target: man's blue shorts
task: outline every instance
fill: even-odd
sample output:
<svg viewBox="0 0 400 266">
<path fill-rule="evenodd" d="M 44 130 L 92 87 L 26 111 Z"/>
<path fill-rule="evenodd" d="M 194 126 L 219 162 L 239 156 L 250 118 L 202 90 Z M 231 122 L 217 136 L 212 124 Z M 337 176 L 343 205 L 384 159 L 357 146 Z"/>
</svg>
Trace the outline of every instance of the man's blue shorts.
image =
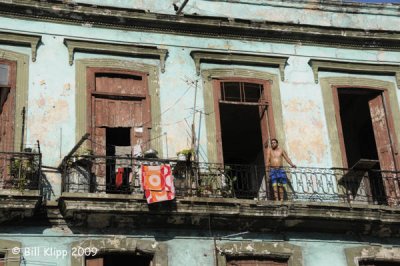
<svg viewBox="0 0 400 266">
<path fill-rule="evenodd" d="M 281 168 L 271 168 L 270 171 L 270 176 L 272 183 L 272 185 L 276 186 L 277 185 L 281 186 L 287 184 L 287 179 L 286 172 Z"/>
</svg>

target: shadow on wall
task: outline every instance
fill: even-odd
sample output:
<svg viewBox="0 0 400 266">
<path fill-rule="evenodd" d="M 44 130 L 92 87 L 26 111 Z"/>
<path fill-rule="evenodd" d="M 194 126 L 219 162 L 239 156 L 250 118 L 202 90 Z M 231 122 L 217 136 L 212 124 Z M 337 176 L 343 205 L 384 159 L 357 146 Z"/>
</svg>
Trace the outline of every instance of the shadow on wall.
<svg viewBox="0 0 400 266">
<path fill-rule="evenodd" d="M 44 201 L 49 200 L 50 200 L 55 197 L 55 194 L 51 184 L 48 179 L 44 172 L 48 172 L 57 173 L 59 172 L 55 170 L 50 171 L 46 170 L 41 172 L 40 181 L 40 191 Z"/>
</svg>

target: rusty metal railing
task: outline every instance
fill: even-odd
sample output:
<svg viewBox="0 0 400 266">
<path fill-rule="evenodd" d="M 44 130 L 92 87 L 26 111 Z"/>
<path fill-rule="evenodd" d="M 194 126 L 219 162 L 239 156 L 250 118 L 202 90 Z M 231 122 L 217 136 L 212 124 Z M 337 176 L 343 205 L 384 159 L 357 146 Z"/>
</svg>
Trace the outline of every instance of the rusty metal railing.
<svg viewBox="0 0 400 266">
<path fill-rule="evenodd" d="M 63 170 L 63 191 L 68 192 L 135 194 L 143 194 L 141 186 L 140 167 L 144 164 L 150 165 L 171 164 L 174 180 L 175 192 L 177 197 L 184 196 L 226 198 L 236 198 L 260 200 L 282 200 L 316 202 L 339 202 L 396 206 L 400 204 L 400 189 L 399 184 L 400 172 L 374 170 L 354 170 L 338 168 L 316 168 L 310 167 L 282 168 L 287 181 L 277 180 L 287 184 L 273 184 L 275 180 L 271 176 L 271 170 L 261 165 L 249 165 L 198 163 L 187 161 L 136 158 L 132 157 L 98 156 L 85 155 L 87 156 L 70 156 Z M 119 173 L 120 183 L 115 182 Z"/>
</svg>

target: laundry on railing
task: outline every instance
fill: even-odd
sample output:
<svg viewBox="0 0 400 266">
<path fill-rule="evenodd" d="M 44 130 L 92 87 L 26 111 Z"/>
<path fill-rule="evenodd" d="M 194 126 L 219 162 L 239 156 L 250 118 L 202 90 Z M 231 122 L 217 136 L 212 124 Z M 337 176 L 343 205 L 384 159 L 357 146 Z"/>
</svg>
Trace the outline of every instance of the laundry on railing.
<svg viewBox="0 0 400 266">
<path fill-rule="evenodd" d="M 175 199 L 175 190 L 173 180 L 173 176 L 171 172 L 171 166 L 167 164 L 157 165 L 159 166 L 143 165 L 141 166 L 142 178 L 142 183 L 146 198 L 148 203 L 153 203 L 171 200 Z"/>
</svg>

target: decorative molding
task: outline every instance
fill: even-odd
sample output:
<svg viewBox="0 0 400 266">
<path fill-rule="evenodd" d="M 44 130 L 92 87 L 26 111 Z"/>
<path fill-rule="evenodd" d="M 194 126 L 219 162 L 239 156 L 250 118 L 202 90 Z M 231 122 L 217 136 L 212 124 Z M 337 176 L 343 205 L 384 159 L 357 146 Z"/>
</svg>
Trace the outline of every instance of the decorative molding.
<svg viewBox="0 0 400 266">
<path fill-rule="evenodd" d="M 41 36 L 33 35 L 18 34 L 6 32 L 0 32 L 0 43 L 13 44 L 13 45 L 30 46 L 32 51 L 31 53 L 32 59 L 33 62 L 37 61 L 36 60 L 38 45 L 41 39 Z"/>
<path fill-rule="evenodd" d="M 161 67 L 161 72 L 164 73 L 165 71 L 165 61 L 167 56 L 168 50 L 166 49 L 160 49 L 155 46 L 141 46 L 130 44 L 105 43 L 101 42 L 85 41 L 69 39 L 64 39 L 64 44 L 67 46 L 69 55 L 69 64 L 73 65 L 74 56 L 74 52 L 79 51 L 95 53 L 102 54 L 111 54 L 133 56 L 149 58 L 159 58 Z"/>
<path fill-rule="evenodd" d="M 377 74 L 384 74 L 395 75 L 397 83 L 398 88 L 400 88 L 400 65 L 384 64 L 355 63 L 351 62 L 337 61 L 319 60 L 311 59 L 310 58 L 309 63 L 313 71 L 315 83 L 317 84 L 319 79 L 318 74 L 320 70 L 336 71 L 352 73 Z"/>
<path fill-rule="evenodd" d="M 121 237 L 115 237 L 113 238 L 93 239 L 89 239 L 78 241 L 72 242 L 71 246 L 71 250 L 78 248 L 96 248 L 99 254 L 106 254 L 109 252 L 117 252 L 121 254 L 127 253 L 132 254 L 139 253 L 151 255 L 153 257 L 152 261 L 153 261 L 152 265 L 163 266 L 168 266 L 168 247 L 165 243 L 161 243 L 156 241 L 144 240 L 131 238 Z M 71 266 L 80 266 L 85 264 L 85 256 L 80 256 L 77 254 L 72 254 L 71 257 Z"/>
<path fill-rule="evenodd" d="M 207 136 L 207 154 L 209 162 L 218 162 L 216 134 L 216 120 L 215 118 L 213 85 L 212 83 L 213 79 L 236 78 L 251 78 L 263 80 L 269 80 L 271 83 L 271 95 L 272 99 L 271 101 L 275 125 L 275 134 L 279 137 L 280 143 L 284 146 L 286 138 L 283 126 L 283 122 L 282 103 L 280 94 L 279 79 L 278 74 L 274 74 L 266 72 L 249 69 L 234 69 L 228 68 L 226 69 L 209 69 L 201 71 L 203 86 L 204 107 L 206 113 L 213 114 L 206 116 L 205 121 Z"/>
<path fill-rule="evenodd" d="M 21 265 L 21 258 L 22 258 L 21 254 L 14 254 L 14 252 L 12 252 L 13 248 L 21 248 L 21 242 L 17 241 L 0 239 L 0 249 L 4 256 L 4 257 L 3 261 L 6 262 L 2 265 L 9 266 L 17 266 Z"/>
<path fill-rule="evenodd" d="M 302 266 L 303 264 L 302 252 L 300 247 L 295 245 L 283 242 L 262 242 L 236 241 L 232 243 L 216 244 L 217 260 L 217 266 L 227 266 L 227 255 L 231 258 L 240 257 L 242 258 L 248 256 L 251 258 L 256 257 L 278 258 L 287 259 L 288 266 Z"/>
<path fill-rule="evenodd" d="M 373 246 L 364 246 L 349 248 L 345 248 L 345 253 L 348 266 L 358 266 L 360 261 L 367 260 L 386 262 L 400 262 L 400 247 L 384 247 L 375 245 Z"/>
<path fill-rule="evenodd" d="M 87 110 L 87 83 L 86 70 L 88 67 L 109 68 L 124 69 L 148 73 L 148 87 L 151 100 L 151 122 L 152 120 L 150 135 L 151 142 L 150 143 L 151 147 L 159 152 L 159 154 L 163 154 L 162 138 L 156 138 L 161 135 L 161 129 L 160 125 L 161 117 L 159 90 L 159 72 L 157 66 L 137 63 L 129 61 L 110 59 L 80 59 L 76 61 L 75 71 L 76 79 L 76 130 L 75 128 L 76 136 L 76 141 L 79 141 L 81 137 L 87 133 L 87 116 L 86 118 Z"/>
<path fill-rule="evenodd" d="M 200 64 L 203 62 L 215 63 L 224 64 L 233 64 L 259 66 L 269 66 L 278 67 L 280 72 L 282 82 L 285 79 L 284 72 L 285 67 L 287 64 L 288 57 L 267 56 L 251 54 L 233 53 L 210 52 L 200 51 L 192 51 L 190 54 L 195 62 L 197 75 L 200 75 Z"/>
<path fill-rule="evenodd" d="M 210 38 L 226 38 L 240 40 L 249 40 L 263 42 L 287 43 L 328 47 L 334 47 L 358 49 L 381 50 L 400 51 L 400 35 L 398 31 L 382 30 L 371 30 L 326 26 L 321 26 L 290 23 L 278 23 L 266 20 L 262 21 L 223 17 L 191 15 L 187 14 L 180 16 L 173 14 L 160 14 L 139 10 L 89 5 L 74 3 L 73 8 L 67 3 L 60 1 L 38 1 L 14 0 L 12 1 L 0 1 L 0 14 L 4 17 L 44 21 L 66 24 L 72 24 L 82 26 L 82 17 L 90 27 L 96 27 L 123 30 L 128 32 L 133 31 L 177 34 L 187 36 L 200 36 Z"/>
</svg>

